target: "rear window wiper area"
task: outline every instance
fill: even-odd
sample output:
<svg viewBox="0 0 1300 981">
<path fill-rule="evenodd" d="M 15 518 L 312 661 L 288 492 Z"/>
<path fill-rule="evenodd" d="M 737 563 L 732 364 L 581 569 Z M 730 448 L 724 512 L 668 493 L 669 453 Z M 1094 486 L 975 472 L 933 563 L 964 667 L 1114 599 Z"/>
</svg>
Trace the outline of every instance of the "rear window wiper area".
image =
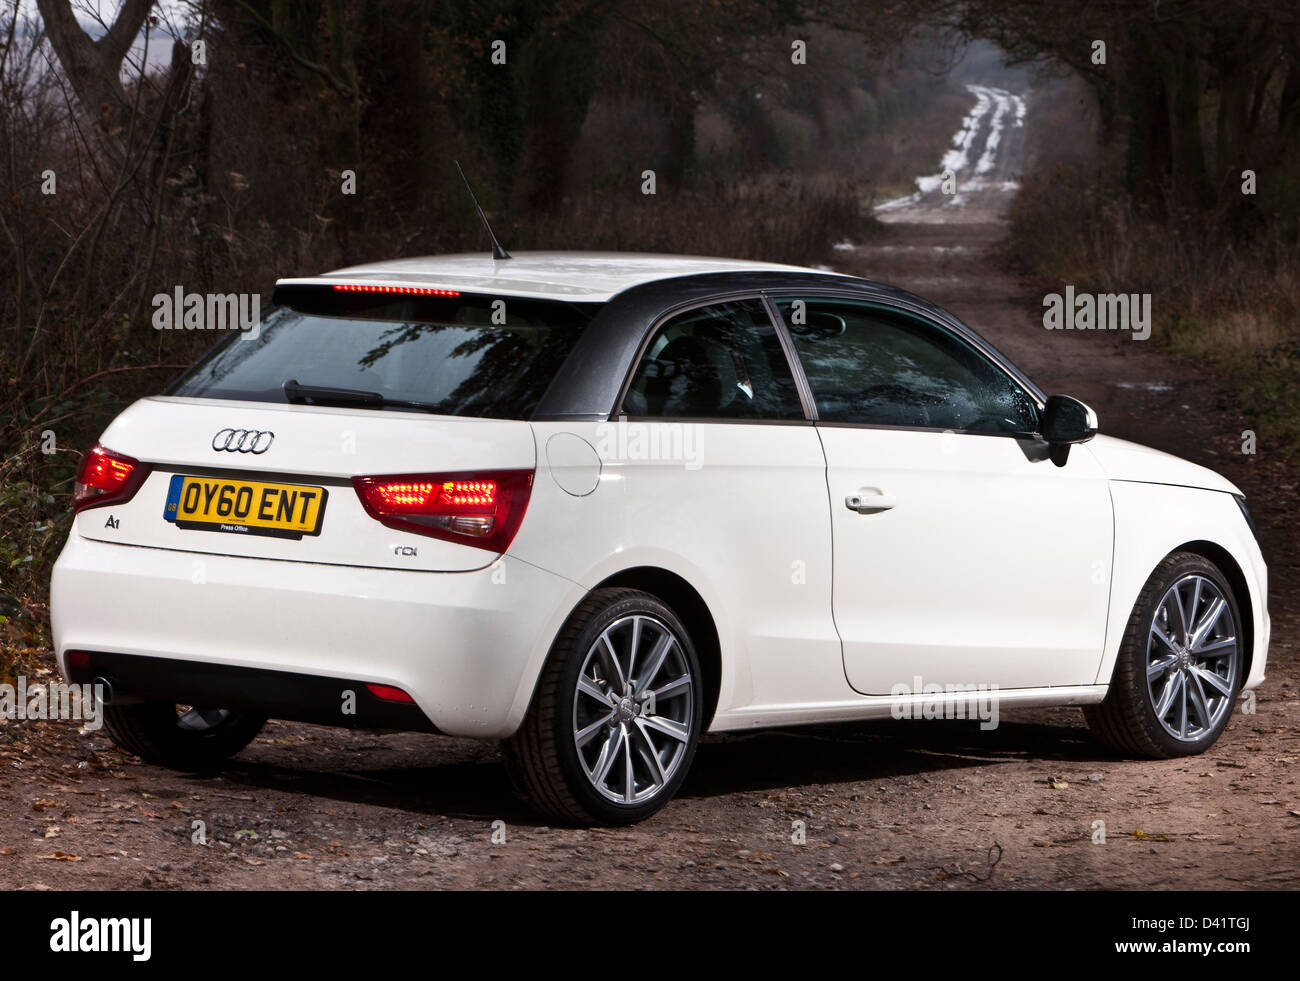
<svg viewBox="0 0 1300 981">
<path fill-rule="evenodd" d="M 389 398 L 380 393 L 353 389 L 300 384 L 295 378 L 284 381 L 282 388 L 287 401 L 293 404 L 373 408 L 402 408 L 442 414 L 443 409 L 434 403 Z"/>
</svg>

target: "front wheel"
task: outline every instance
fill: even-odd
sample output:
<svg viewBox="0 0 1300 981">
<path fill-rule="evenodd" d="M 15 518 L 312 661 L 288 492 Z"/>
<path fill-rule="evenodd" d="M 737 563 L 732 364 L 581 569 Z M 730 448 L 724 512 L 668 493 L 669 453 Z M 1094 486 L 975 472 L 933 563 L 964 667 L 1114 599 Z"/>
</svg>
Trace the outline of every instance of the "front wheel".
<svg viewBox="0 0 1300 981">
<path fill-rule="evenodd" d="M 555 642 L 526 717 L 519 731 L 503 744 L 508 766 L 517 789 L 531 806 L 556 818 L 587 823 L 624 824 L 641 820 L 660 810 L 677 792 L 693 759 L 703 716 L 701 678 L 697 657 L 687 631 L 672 610 L 652 595 L 633 589 L 601 589 L 591 593 L 572 615 Z"/>
<path fill-rule="evenodd" d="M 1107 745 L 1123 753 L 1152 758 L 1168 758 L 1198 754 L 1213 746 L 1226 726 L 1244 674 L 1245 657 L 1240 615 L 1230 586 L 1218 568 L 1203 557 L 1189 553 L 1173 553 L 1158 566 L 1142 590 L 1129 621 L 1107 697 L 1100 705 L 1085 707 L 1085 717 L 1095 736 Z"/>
</svg>

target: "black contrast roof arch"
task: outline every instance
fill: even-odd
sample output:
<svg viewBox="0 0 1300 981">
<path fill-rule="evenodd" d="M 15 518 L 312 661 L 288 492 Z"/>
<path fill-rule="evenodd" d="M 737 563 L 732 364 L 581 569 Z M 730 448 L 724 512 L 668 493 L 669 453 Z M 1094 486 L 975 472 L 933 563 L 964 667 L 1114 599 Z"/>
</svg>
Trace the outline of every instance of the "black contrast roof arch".
<svg viewBox="0 0 1300 981">
<path fill-rule="evenodd" d="M 750 270 L 678 276 L 637 285 L 613 296 L 587 327 L 538 404 L 531 418 L 536 421 L 607 421 L 614 416 L 625 379 L 657 323 L 675 311 L 743 295 L 803 293 L 851 297 L 873 301 L 929 317 L 957 333 L 995 360 L 1042 403 L 1047 395 L 999 351 L 952 314 L 928 300 L 896 287 L 834 273 Z"/>
</svg>

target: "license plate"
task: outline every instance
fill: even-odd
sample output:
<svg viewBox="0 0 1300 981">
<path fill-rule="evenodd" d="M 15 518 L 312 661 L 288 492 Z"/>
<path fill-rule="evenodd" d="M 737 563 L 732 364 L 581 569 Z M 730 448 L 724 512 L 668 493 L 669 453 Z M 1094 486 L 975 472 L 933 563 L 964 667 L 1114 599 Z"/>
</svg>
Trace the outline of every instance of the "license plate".
<svg viewBox="0 0 1300 981">
<path fill-rule="evenodd" d="M 176 474 L 171 477 L 163 518 L 181 528 L 297 539 L 320 533 L 327 494 L 325 487 L 211 478 Z"/>
</svg>

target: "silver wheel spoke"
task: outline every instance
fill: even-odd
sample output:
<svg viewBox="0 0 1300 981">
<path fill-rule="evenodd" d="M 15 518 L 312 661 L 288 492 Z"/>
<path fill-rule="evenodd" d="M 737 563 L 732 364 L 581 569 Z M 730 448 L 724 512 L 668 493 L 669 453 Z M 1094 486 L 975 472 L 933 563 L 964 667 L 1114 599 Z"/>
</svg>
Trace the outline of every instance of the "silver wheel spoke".
<svg viewBox="0 0 1300 981">
<path fill-rule="evenodd" d="M 611 686 L 615 686 L 619 692 L 627 687 L 627 679 L 621 664 L 607 632 L 601 636 L 604 652 L 603 659 L 609 672 Z"/>
<path fill-rule="evenodd" d="M 640 743 L 639 748 L 646 761 L 651 767 L 654 774 L 656 785 L 662 785 L 668 780 L 668 774 L 664 769 L 656 748 L 646 728 L 644 720 L 638 718 L 635 722 L 635 727 L 640 737 Z"/>
<path fill-rule="evenodd" d="M 626 734 L 621 726 L 614 729 L 602 748 L 592 775 L 593 782 L 602 785 L 619 754 L 623 743 L 626 739 Z"/>
<path fill-rule="evenodd" d="M 1210 607 L 1204 616 L 1194 629 L 1188 646 L 1193 649 L 1203 642 L 1205 638 L 1213 627 L 1226 607 L 1226 603 L 1222 598 L 1216 597 L 1211 603 Z"/>
<path fill-rule="evenodd" d="M 1209 728 L 1211 723 L 1211 714 L 1205 694 L 1197 674 L 1189 673 L 1186 686 L 1192 710 L 1195 712 L 1198 727 L 1203 730 Z"/>
<path fill-rule="evenodd" d="M 642 617 L 634 617 L 632 624 L 632 635 L 629 650 L 627 672 L 627 677 L 629 681 L 635 678 L 635 661 L 640 642 L 642 629 Z"/>
<path fill-rule="evenodd" d="M 1203 683 L 1207 683 L 1219 693 L 1224 696 L 1231 696 L 1231 690 L 1230 684 L 1218 675 L 1201 667 L 1196 667 L 1192 669 L 1195 676 Z"/>
<path fill-rule="evenodd" d="M 1173 706 L 1182 684 L 1182 674 L 1172 674 L 1162 691 L 1159 700 L 1154 707 L 1157 718 L 1163 720 L 1169 713 Z"/>
<path fill-rule="evenodd" d="M 1187 682 L 1185 676 L 1179 675 L 1179 689 L 1177 717 L 1178 734 L 1184 739 L 1187 735 L 1188 715 L 1188 705 Z"/>
<path fill-rule="evenodd" d="M 1189 619 L 1188 630 L 1189 635 L 1193 632 L 1193 624 L 1195 623 L 1199 606 L 1204 581 L 1198 577 L 1194 580 L 1194 584 L 1192 600 L 1190 605 L 1186 611 Z"/>
<path fill-rule="evenodd" d="M 635 799 L 635 786 L 632 751 L 631 746 L 632 741 L 630 735 L 626 735 L 623 741 L 623 753 L 625 770 L 624 793 L 624 801 L 630 803 Z"/>
<path fill-rule="evenodd" d="M 1193 653 L 1200 657 L 1218 657 L 1235 652 L 1237 647 L 1237 639 L 1234 635 L 1223 639 L 1214 641 L 1192 649 Z"/>
<path fill-rule="evenodd" d="M 1187 615 L 1179 585 L 1175 585 L 1170 594 L 1172 605 L 1166 605 L 1174 633 L 1174 638 L 1180 642 L 1185 641 L 1190 631 Z"/>
<path fill-rule="evenodd" d="M 659 716 L 649 716 L 642 720 L 646 726 L 663 733 L 683 743 L 687 742 L 689 738 L 689 730 L 684 725 Z"/>
<path fill-rule="evenodd" d="M 1151 634 L 1158 640 L 1170 651 L 1176 653 L 1179 648 L 1158 625 L 1153 623 Z"/>
<path fill-rule="evenodd" d="M 604 691 L 591 679 L 583 675 L 578 679 L 578 691 L 604 704 L 609 704 L 609 699 L 608 694 Z"/>
<path fill-rule="evenodd" d="M 682 692 L 690 690 L 692 683 L 690 675 L 683 675 L 652 691 L 653 696 L 657 702 L 670 698 Z"/>
<path fill-rule="evenodd" d="M 1148 665 L 1147 672 L 1148 681 L 1152 681 L 1169 671 L 1172 666 L 1176 664 L 1178 659 L 1176 655 L 1171 655 L 1152 662 Z"/>
<path fill-rule="evenodd" d="M 588 744 L 594 737 L 610 723 L 614 716 L 614 712 L 612 710 L 603 718 L 589 725 L 575 734 L 575 740 L 579 748 L 581 748 Z"/>
<path fill-rule="evenodd" d="M 669 633 L 665 633 L 659 638 L 650 654 L 644 677 L 637 679 L 636 689 L 638 693 L 644 691 L 661 669 L 669 653 L 675 645 L 675 638 Z"/>
</svg>

